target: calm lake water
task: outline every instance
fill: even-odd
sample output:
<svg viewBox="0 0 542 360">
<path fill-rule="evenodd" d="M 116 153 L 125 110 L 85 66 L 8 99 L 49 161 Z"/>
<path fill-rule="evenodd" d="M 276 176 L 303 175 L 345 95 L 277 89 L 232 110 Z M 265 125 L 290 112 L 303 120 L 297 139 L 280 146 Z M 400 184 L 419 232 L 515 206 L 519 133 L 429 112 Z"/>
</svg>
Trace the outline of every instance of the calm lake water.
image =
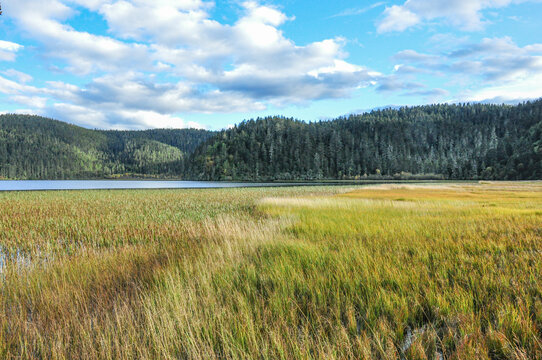
<svg viewBox="0 0 542 360">
<path fill-rule="evenodd" d="M 39 190 L 74 190 L 97 189 L 173 189 L 196 188 L 225 188 L 248 187 L 292 186 L 292 183 L 250 183 L 228 182 L 187 181 L 151 180 L 0 180 L 0 191 L 16 191 Z M 297 185 L 308 185 L 308 183 L 303 184 L 294 184 Z"/>
</svg>

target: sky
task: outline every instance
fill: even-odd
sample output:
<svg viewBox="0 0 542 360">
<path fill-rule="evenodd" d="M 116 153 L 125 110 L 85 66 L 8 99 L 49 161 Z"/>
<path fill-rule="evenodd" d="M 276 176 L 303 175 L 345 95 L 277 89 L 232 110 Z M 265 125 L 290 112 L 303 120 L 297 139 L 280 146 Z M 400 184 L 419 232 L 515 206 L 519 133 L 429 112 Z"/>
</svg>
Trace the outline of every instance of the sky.
<svg viewBox="0 0 542 360">
<path fill-rule="evenodd" d="M 42 115 L 89 128 L 112 129 L 185 128 L 223 129 L 250 118 L 279 115 L 310 121 L 328 119 L 381 107 L 438 103 L 486 102 L 511 104 L 542 97 L 542 0 L 467 0 L 325 1 L 303 0 L 264 1 L 148 0 L 0 0 L 3 12 L 0 18 L 0 113 L 21 113 Z"/>
</svg>

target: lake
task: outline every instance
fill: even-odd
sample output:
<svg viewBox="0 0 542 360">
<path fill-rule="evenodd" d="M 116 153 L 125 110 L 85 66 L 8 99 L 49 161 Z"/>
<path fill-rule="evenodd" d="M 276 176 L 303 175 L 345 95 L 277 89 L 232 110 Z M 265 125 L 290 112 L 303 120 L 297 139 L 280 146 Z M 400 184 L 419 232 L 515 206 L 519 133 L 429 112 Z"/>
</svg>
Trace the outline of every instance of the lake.
<svg viewBox="0 0 542 360">
<path fill-rule="evenodd" d="M 224 188 L 255 187 L 284 186 L 293 185 L 290 183 L 254 183 L 232 182 L 191 181 L 157 180 L 0 180 L 0 191 L 17 191 L 40 190 L 79 190 L 102 189 L 178 189 L 201 188 Z"/>
<path fill-rule="evenodd" d="M 152 180 L 0 180 L 0 191 L 58 190 L 117 189 L 177 189 L 200 188 L 227 188 L 250 187 L 289 186 L 294 185 L 315 185 L 312 183 L 258 183 L 224 182 L 194 181 Z"/>
</svg>

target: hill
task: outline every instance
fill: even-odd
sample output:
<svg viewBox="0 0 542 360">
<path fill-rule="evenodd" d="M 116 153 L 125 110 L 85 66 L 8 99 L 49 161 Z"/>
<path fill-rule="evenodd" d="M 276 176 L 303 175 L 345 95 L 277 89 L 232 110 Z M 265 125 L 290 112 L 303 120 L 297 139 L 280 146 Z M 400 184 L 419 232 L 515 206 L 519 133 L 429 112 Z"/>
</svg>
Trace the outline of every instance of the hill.
<svg viewBox="0 0 542 360">
<path fill-rule="evenodd" d="M 311 123 L 283 117 L 270 117 L 244 121 L 233 128 L 219 132 L 189 129 L 160 129 L 141 131 L 115 131 L 91 130 L 43 117 L 22 115 L 0 115 L 0 178 L 47 179 L 103 178 L 127 175 L 133 175 L 204 180 L 246 180 L 250 181 L 348 179 L 405 179 L 409 178 L 452 179 L 542 179 L 542 100 L 513 106 L 480 104 L 434 105 L 375 110 L 370 113 Z"/>
<path fill-rule="evenodd" d="M 36 116 L 0 114 L 0 177 L 16 179 L 56 179 L 101 178 L 125 174 L 132 174 L 164 176 L 183 174 L 187 154 L 193 152 L 198 145 L 213 135 L 213 132 L 190 129 L 161 129 L 142 131 L 111 131 L 91 130 L 51 119 Z"/>
<path fill-rule="evenodd" d="M 208 180 L 266 180 L 394 178 L 487 179 L 542 179 L 542 100 L 513 106 L 478 104 L 448 105 L 432 105 L 407 108 L 377 110 L 367 114 L 349 116 L 330 121 L 308 123 L 288 118 L 274 117 L 245 121 L 231 129 L 221 132 L 196 149 L 189 162 L 188 175 L 194 178 Z"/>
</svg>

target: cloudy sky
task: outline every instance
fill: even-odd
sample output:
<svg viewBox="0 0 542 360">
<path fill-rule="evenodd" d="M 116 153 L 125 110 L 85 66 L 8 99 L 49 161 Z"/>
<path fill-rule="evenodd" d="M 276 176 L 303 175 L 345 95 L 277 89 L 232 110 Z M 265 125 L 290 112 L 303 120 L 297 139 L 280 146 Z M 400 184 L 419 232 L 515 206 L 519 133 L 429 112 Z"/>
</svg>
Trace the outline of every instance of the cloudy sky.
<svg viewBox="0 0 542 360">
<path fill-rule="evenodd" d="M 460 0 L 332 1 L 296 0 L 271 1 L 141 0 L 1 0 L 3 14 L 0 18 L 0 112 L 39 114 L 91 128 L 138 129 L 158 127 L 199 127 L 219 129 L 249 118 L 280 114 L 306 120 L 317 120 L 389 105 L 411 105 L 440 102 L 484 102 L 511 103 L 542 97 L 542 0 Z"/>
</svg>

